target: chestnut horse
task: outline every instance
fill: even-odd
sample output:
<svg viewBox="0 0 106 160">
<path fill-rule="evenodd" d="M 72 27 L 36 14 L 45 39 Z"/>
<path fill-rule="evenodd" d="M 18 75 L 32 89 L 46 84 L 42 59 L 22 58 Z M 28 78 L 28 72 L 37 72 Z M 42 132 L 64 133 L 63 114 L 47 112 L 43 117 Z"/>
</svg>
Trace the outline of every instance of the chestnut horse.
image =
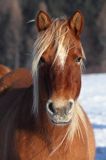
<svg viewBox="0 0 106 160">
<path fill-rule="evenodd" d="M 36 22 L 38 33 L 36 41 L 34 45 L 34 51 L 32 67 L 33 83 L 27 88 L 12 89 L 6 92 L 0 96 L 0 107 L 2 110 L 0 119 L 0 159 L 5 160 L 95 160 L 95 143 L 93 131 L 92 127 L 86 113 L 84 111 L 78 101 L 79 96 L 81 87 L 81 74 L 83 65 L 83 61 L 85 58 L 84 52 L 80 40 L 80 35 L 83 28 L 83 17 L 80 11 L 75 12 L 71 18 L 58 18 L 53 20 L 49 17 L 47 13 L 40 11 L 36 18 Z"/>
<path fill-rule="evenodd" d="M 7 74 L 8 72 L 9 74 L 12 70 L 8 67 L 4 66 L 5 65 L 0 64 L 0 78 Z"/>
</svg>

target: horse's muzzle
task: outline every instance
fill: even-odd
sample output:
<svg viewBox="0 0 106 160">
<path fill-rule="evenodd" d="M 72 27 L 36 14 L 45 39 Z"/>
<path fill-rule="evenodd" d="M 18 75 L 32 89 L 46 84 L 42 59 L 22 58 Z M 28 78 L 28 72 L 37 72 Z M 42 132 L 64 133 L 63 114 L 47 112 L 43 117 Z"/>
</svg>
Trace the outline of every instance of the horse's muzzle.
<svg viewBox="0 0 106 160">
<path fill-rule="evenodd" d="M 52 123 L 59 125 L 57 124 L 59 124 L 63 125 L 68 124 L 71 122 L 72 116 L 72 109 L 74 105 L 74 101 L 73 100 L 69 100 L 68 103 L 66 100 L 65 104 L 61 104 L 58 106 L 55 105 L 57 104 L 52 102 L 54 101 L 49 100 L 47 104 L 47 109 L 46 107 L 48 116 Z"/>
</svg>

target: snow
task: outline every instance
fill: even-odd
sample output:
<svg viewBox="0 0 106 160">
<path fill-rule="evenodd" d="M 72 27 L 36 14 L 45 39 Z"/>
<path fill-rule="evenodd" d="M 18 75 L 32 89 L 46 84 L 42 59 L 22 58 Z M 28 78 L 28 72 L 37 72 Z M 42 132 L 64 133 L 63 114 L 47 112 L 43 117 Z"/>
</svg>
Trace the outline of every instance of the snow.
<svg viewBox="0 0 106 160">
<path fill-rule="evenodd" d="M 87 113 L 90 119 L 92 124 L 93 124 L 95 136 L 96 142 L 96 152 L 97 150 L 96 156 L 96 160 L 106 160 L 106 74 L 91 74 L 87 75 L 83 75 L 82 80 L 82 88 L 80 98 L 79 98 L 81 103 L 83 107 Z"/>
</svg>

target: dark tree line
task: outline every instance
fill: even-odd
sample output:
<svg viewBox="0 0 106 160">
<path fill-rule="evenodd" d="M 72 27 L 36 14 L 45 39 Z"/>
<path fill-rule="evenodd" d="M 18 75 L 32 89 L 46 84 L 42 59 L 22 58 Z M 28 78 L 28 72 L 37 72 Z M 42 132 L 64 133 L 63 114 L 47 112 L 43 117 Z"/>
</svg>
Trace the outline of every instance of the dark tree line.
<svg viewBox="0 0 106 160">
<path fill-rule="evenodd" d="M 106 11 L 106 4 L 105 0 L 84 0 L 86 1 L 80 0 L 43 0 L 45 1 L 39 0 L 0 0 L 0 62 L 13 68 L 16 68 L 20 66 L 22 67 L 26 66 L 30 67 L 31 63 L 31 56 L 34 42 L 36 37 L 35 24 L 33 23 L 26 23 L 30 20 L 35 18 L 35 15 L 39 9 L 48 10 L 51 16 L 55 17 L 62 16 L 66 15 L 66 16 L 70 17 L 75 10 L 81 10 L 85 17 L 85 28 L 82 36 L 82 40 L 85 51 L 87 56 L 87 60 L 86 64 L 87 68 L 87 71 L 94 72 L 106 71 L 106 52 L 105 54 L 106 48 L 105 44 L 106 36 L 106 31 L 105 33 L 106 25 L 105 19 Z"/>
</svg>

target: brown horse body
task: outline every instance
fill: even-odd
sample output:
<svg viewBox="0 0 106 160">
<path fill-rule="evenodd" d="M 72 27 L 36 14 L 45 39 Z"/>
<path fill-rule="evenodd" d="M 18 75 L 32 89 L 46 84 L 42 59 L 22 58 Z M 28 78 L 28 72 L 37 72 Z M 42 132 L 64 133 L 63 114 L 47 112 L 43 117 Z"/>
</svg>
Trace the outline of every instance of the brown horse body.
<svg viewBox="0 0 106 160">
<path fill-rule="evenodd" d="M 0 80 L 0 93 L 7 91 L 8 89 L 17 88 L 24 88 L 29 87 L 32 83 L 32 76 L 29 70 L 24 68 L 20 68 L 14 71 L 12 71 L 2 76 Z"/>
<path fill-rule="evenodd" d="M 78 97 L 80 92 L 81 84 L 81 68 L 82 62 L 84 55 L 80 41 L 79 35 L 81 32 L 83 24 L 83 18 L 80 12 L 76 12 L 71 19 L 57 19 L 52 21 L 46 13 L 40 12 L 37 17 L 37 27 L 39 32 L 38 37 L 35 44 L 35 49 L 36 53 L 34 57 L 32 68 L 33 74 L 33 83 L 31 86 L 31 79 L 26 86 L 28 87 L 23 87 L 23 83 L 20 88 L 17 86 L 22 82 L 22 78 L 18 78 L 20 83 L 16 83 L 16 87 L 14 87 L 0 96 L 0 107 L 2 110 L 2 114 L 0 126 L 0 159 L 5 160 L 73 160 L 94 160 L 95 156 L 95 143 L 93 131 L 92 127 L 86 114 L 78 102 Z M 15 79 L 11 77 L 12 81 Z M 13 86 L 13 83 L 10 84 Z"/>
</svg>

